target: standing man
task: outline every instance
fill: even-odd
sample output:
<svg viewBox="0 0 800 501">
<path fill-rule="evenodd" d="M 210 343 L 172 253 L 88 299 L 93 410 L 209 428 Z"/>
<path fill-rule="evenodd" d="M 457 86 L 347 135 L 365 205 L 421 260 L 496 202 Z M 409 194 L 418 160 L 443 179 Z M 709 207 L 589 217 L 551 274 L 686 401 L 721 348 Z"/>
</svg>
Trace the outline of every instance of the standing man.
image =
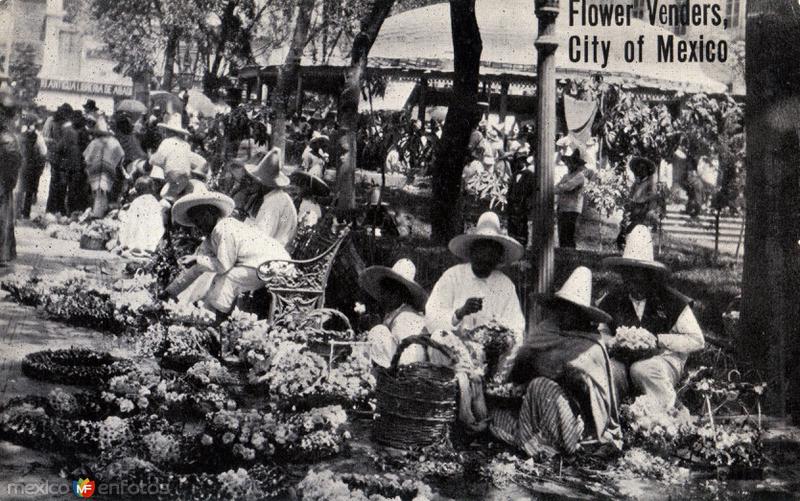
<svg viewBox="0 0 800 501">
<path fill-rule="evenodd" d="M 50 164 L 50 172 L 51 176 L 48 197 L 45 212 L 55 214 L 65 214 L 66 212 L 67 175 L 59 149 L 64 132 L 67 124 L 71 124 L 71 118 L 73 114 L 73 109 L 69 104 L 63 103 L 52 116 L 47 119 L 43 127 L 43 136 L 45 140 L 48 152 L 48 160 Z"/>
<path fill-rule="evenodd" d="M 30 217 L 31 208 L 37 196 L 40 178 L 45 166 L 47 155 L 47 147 L 43 137 L 36 127 L 36 122 L 33 118 L 22 130 L 20 141 L 23 163 L 18 184 L 17 217 L 26 219 Z"/>
<path fill-rule="evenodd" d="M 568 171 L 555 186 L 555 192 L 558 196 L 557 206 L 558 212 L 558 225 L 559 247 L 564 248 L 576 248 L 575 237 L 578 219 L 582 212 L 584 200 L 583 192 L 585 181 L 585 164 L 579 149 L 574 149 L 571 154 L 563 159 L 567 165 Z"/>
<path fill-rule="evenodd" d="M 604 259 L 603 265 L 620 273 L 623 284 L 600 298 L 598 307 L 610 314 L 612 321 L 605 333 L 613 334 L 619 326 L 645 328 L 656 337 L 659 353 L 653 357 L 635 362 L 629 367 L 629 375 L 635 389 L 652 397 L 667 409 L 673 407 L 676 401 L 675 387 L 680 380 L 687 359 L 690 353 L 700 350 L 704 347 L 704 336 L 692 310 L 692 300 L 686 296 L 666 285 L 670 269 L 654 259 L 652 236 L 647 227 L 640 225 L 635 227 L 628 236 L 623 255 Z M 606 341 L 613 343 L 607 336 Z"/>
<path fill-rule="evenodd" d="M 15 215 L 14 191 L 22 161 L 20 148 L 16 137 L 12 132 L 13 120 L 18 108 L 17 104 L 13 96 L 7 89 L 0 90 L 0 268 L 7 266 L 9 262 L 16 258 L 16 246 L 14 229 Z"/>
</svg>

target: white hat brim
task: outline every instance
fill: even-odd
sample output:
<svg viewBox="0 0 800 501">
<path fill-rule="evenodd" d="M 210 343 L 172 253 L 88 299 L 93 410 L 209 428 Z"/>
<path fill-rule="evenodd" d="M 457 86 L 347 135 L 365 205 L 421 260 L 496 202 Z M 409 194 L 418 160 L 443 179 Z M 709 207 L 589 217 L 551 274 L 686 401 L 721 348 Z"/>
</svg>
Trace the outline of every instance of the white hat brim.
<svg viewBox="0 0 800 501">
<path fill-rule="evenodd" d="M 524 254 L 524 247 L 518 242 L 510 237 L 502 235 L 468 234 L 455 236 L 449 243 L 448 248 L 453 254 L 465 260 L 469 260 L 469 252 L 470 248 L 475 241 L 482 240 L 490 240 L 501 244 L 504 249 L 504 256 L 503 263 L 508 264 L 518 261 Z"/>
<path fill-rule="evenodd" d="M 317 176 L 301 170 L 297 170 L 292 173 L 293 177 L 294 176 L 307 178 L 311 184 L 312 191 L 314 191 L 315 186 L 320 186 L 325 193 L 326 194 L 318 193 L 324 197 L 330 194 L 331 188 L 324 180 Z"/>
<path fill-rule="evenodd" d="M 244 164 L 245 171 L 254 179 L 265 186 L 272 187 L 285 187 L 290 185 L 291 183 L 290 179 L 281 170 L 275 178 L 263 178 L 258 174 L 259 169 L 257 164 Z"/>
<path fill-rule="evenodd" d="M 366 269 L 359 275 L 358 279 L 359 285 L 375 299 L 381 301 L 383 294 L 383 289 L 380 284 L 385 277 L 396 281 L 404 286 L 409 292 L 416 302 L 415 307 L 420 311 L 424 311 L 428 298 L 428 293 L 418 284 L 403 277 L 390 268 L 383 266 L 373 266 Z"/>
<path fill-rule="evenodd" d="M 229 216 L 233 211 L 235 205 L 233 200 L 224 194 L 212 192 L 202 192 L 200 193 L 193 193 L 183 196 L 174 203 L 171 210 L 172 214 L 172 218 L 174 222 L 183 226 L 191 227 L 195 225 L 189 221 L 187 214 L 190 209 L 202 205 L 211 205 L 219 208 L 222 212 L 223 217 Z"/>
<path fill-rule="evenodd" d="M 158 123 L 157 126 L 159 128 L 164 129 L 185 135 L 190 136 L 191 132 L 185 129 L 181 128 L 177 128 L 164 123 Z"/>
</svg>

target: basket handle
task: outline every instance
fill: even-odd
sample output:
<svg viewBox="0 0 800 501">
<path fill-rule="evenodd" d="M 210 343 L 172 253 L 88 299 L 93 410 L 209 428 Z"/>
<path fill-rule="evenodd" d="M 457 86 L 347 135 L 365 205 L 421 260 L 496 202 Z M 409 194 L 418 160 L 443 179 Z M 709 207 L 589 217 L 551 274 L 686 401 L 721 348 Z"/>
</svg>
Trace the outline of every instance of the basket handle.
<svg viewBox="0 0 800 501">
<path fill-rule="evenodd" d="M 397 372 L 400 358 L 404 350 L 413 344 L 418 344 L 426 347 L 435 349 L 439 351 L 449 358 L 453 363 L 457 363 L 457 358 L 450 348 L 437 342 L 432 339 L 430 334 L 426 332 L 422 334 L 407 337 L 401 341 L 391 361 L 390 370 L 393 374 Z"/>
</svg>

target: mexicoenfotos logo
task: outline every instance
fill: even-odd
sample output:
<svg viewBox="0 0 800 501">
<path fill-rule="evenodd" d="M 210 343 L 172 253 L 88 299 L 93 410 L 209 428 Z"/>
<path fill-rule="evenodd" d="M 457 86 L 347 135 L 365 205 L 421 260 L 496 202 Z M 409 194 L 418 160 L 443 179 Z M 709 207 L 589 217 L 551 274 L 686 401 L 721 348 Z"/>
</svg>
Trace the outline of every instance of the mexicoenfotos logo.
<svg viewBox="0 0 800 501">
<path fill-rule="evenodd" d="M 84 498 L 88 498 L 92 496 L 95 492 L 95 482 L 87 478 L 85 479 L 81 479 L 72 482 L 72 489 L 74 494 L 78 497 Z"/>
</svg>

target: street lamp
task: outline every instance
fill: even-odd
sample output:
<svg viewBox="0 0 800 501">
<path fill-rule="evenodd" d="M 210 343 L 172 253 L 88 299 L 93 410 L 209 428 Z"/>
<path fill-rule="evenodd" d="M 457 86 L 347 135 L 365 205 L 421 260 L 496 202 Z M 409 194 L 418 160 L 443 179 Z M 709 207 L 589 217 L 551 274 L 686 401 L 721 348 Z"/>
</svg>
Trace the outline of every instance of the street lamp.
<svg viewBox="0 0 800 501">
<path fill-rule="evenodd" d="M 556 66 L 555 55 L 558 45 L 556 34 L 556 19 L 559 13 L 559 0 L 535 0 L 535 11 L 538 22 L 538 34 L 535 43 L 537 51 L 537 150 L 538 154 L 536 171 L 539 188 L 536 192 L 533 226 L 534 261 L 536 273 L 536 293 L 551 293 L 554 275 L 554 184 L 553 177 L 554 149 L 556 126 Z M 533 318 L 528 320 L 538 322 L 543 318 L 539 304 L 534 304 Z"/>
</svg>

